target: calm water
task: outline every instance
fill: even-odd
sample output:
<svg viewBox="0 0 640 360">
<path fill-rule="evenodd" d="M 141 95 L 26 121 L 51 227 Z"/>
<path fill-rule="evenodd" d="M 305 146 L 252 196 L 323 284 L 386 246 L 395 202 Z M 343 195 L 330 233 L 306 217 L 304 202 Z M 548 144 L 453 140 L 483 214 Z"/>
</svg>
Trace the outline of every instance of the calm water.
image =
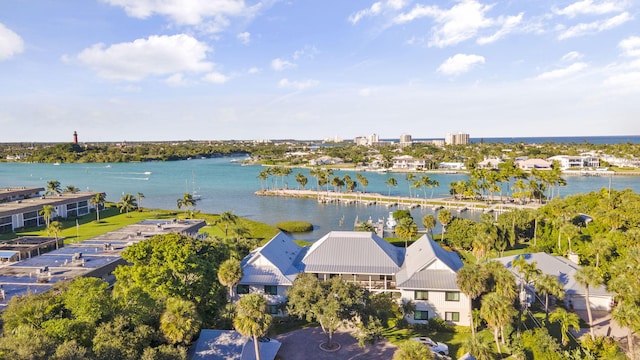
<svg viewBox="0 0 640 360">
<path fill-rule="evenodd" d="M 177 209 L 176 202 L 186 192 L 194 191 L 201 196 L 196 209 L 209 213 L 218 213 L 229 210 L 240 216 L 271 224 L 287 220 L 304 220 L 314 224 L 314 232 L 296 237 L 303 239 L 316 239 L 332 230 L 351 230 L 356 219 L 365 220 L 370 217 L 375 220 L 388 215 L 389 209 L 383 206 L 319 204 L 314 200 L 255 196 L 254 192 L 261 189 L 261 182 L 257 177 L 262 168 L 258 166 L 242 166 L 230 162 L 230 158 L 209 159 L 169 162 L 123 163 L 105 164 L 62 164 L 58 166 L 45 164 L 0 163 L 0 187 L 25 186 L 35 186 L 46 187 L 47 181 L 55 179 L 61 182 L 62 186 L 73 185 L 83 190 L 100 191 L 106 192 L 108 201 L 118 201 L 123 193 L 144 193 L 143 207 Z M 403 174 L 389 174 L 363 173 L 369 181 L 367 191 L 387 194 L 389 189 L 384 183 L 391 175 L 397 179 L 398 186 L 390 189 L 391 195 L 408 196 L 409 190 Z M 593 191 L 609 186 L 609 177 L 588 177 L 572 176 L 567 178 L 568 186 L 561 189 L 561 195 Z M 440 187 L 434 189 L 434 197 L 448 195 L 450 182 L 466 179 L 466 174 L 428 174 L 433 179 L 438 180 Z M 621 190 L 629 187 L 640 193 L 640 177 L 614 176 L 611 180 L 612 188 Z M 316 180 L 310 177 L 307 170 L 294 170 L 288 181 L 288 187 L 293 188 L 299 187 L 294 179 L 298 171 L 309 177 L 308 189 Z M 416 208 L 411 211 L 415 218 L 420 219 L 432 210 Z M 348 173 L 355 180 L 355 172 L 336 172 L 340 177 Z M 421 190 L 418 197 L 425 197 Z M 431 190 L 427 188 L 427 197 Z"/>
</svg>

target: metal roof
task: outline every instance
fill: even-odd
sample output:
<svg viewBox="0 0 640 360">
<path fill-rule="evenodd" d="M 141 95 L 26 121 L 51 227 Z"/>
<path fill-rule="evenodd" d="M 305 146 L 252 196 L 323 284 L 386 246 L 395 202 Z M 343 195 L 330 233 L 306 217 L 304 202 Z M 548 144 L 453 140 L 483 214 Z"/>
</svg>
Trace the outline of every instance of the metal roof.
<svg viewBox="0 0 640 360">
<path fill-rule="evenodd" d="M 295 264 L 303 248 L 294 242 L 292 238 L 284 233 L 279 233 L 263 246 L 258 248 L 242 260 L 243 277 L 240 284 L 272 284 L 291 285 L 299 272 Z"/>
<path fill-rule="evenodd" d="M 199 338 L 189 351 L 191 360 L 255 360 L 255 353 L 253 340 L 240 334 L 236 331 L 228 330 L 218 330 L 202 329 Z M 266 360 L 273 360 L 282 344 L 274 338 L 267 342 L 258 342 L 261 359 Z"/>
<path fill-rule="evenodd" d="M 519 274 L 517 270 L 512 267 L 512 262 L 520 256 L 524 256 L 525 260 L 529 263 L 535 262 L 537 267 L 542 273 L 554 276 L 558 279 L 563 286 L 566 294 L 585 295 L 587 289 L 575 281 L 575 273 L 582 267 L 561 256 L 555 256 L 542 252 L 536 253 L 517 255 L 498 258 L 496 260 L 502 263 L 519 279 Z M 603 286 L 595 287 L 590 286 L 589 291 L 590 295 L 611 295 Z"/>
<path fill-rule="evenodd" d="M 404 249 L 396 247 L 372 233 L 365 232 L 332 231 L 312 245 L 307 251 L 299 266 L 300 270 L 306 272 L 354 274 L 386 274 L 393 275 L 399 270 L 403 260 Z"/>
<path fill-rule="evenodd" d="M 436 242 L 424 234 L 421 238 L 408 247 L 404 263 L 401 269 L 396 276 L 397 286 L 404 288 L 429 289 L 457 289 L 456 280 L 456 271 L 461 268 L 463 264 L 458 255 L 454 252 L 445 250 Z"/>
</svg>

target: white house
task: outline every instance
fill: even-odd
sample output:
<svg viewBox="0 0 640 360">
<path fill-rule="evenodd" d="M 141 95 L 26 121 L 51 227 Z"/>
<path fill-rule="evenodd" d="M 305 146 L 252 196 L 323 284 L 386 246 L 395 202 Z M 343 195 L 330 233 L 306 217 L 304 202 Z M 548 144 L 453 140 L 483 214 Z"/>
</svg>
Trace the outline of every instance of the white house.
<svg viewBox="0 0 640 360">
<path fill-rule="evenodd" d="M 301 249 L 288 235 L 280 233 L 261 248 L 256 249 L 242 261 L 243 277 L 238 286 L 239 295 L 251 292 L 267 295 L 270 312 L 274 314 L 279 313 L 277 305 L 285 301 L 286 292 L 291 286 L 298 273 L 302 272 L 315 274 L 322 281 L 338 276 L 347 281 L 354 282 L 373 292 L 388 292 L 393 294 L 395 298 L 404 302 L 415 301 L 416 311 L 409 320 L 416 323 L 425 322 L 431 318 L 438 317 L 459 325 L 469 326 L 469 300 L 456 286 L 456 271 L 462 267 L 462 263 L 457 254 L 445 250 L 434 241 L 425 235 L 406 249 L 394 246 L 375 234 L 367 232 L 332 231 L 310 246 Z"/>
<path fill-rule="evenodd" d="M 423 169 L 425 166 L 425 159 L 417 159 L 409 155 L 402 155 L 400 156 L 396 156 L 392 158 L 393 164 L 393 169 L 403 169 L 414 170 Z"/>
<path fill-rule="evenodd" d="M 541 170 L 551 170 L 552 162 L 542 159 L 533 158 L 531 159 L 520 159 L 515 161 L 515 166 L 523 170 L 530 170 L 534 169 Z"/>
<path fill-rule="evenodd" d="M 575 274 L 581 266 L 561 256 L 555 256 L 542 252 L 537 253 L 509 256 L 495 259 L 502 263 L 519 279 L 519 274 L 517 270 L 512 267 L 512 263 L 519 256 L 523 256 L 527 263 L 536 263 L 536 266 L 542 273 L 557 277 L 563 286 L 565 293 L 565 297 L 564 301 L 567 307 L 572 307 L 577 310 L 586 310 L 586 288 L 578 283 L 575 279 Z M 592 310 L 601 310 L 610 311 L 613 297 L 603 286 L 594 287 L 592 285 L 589 289 L 589 298 Z"/>
<path fill-rule="evenodd" d="M 460 325 L 470 325 L 469 301 L 468 297 L 460 291 L 457 285 L 457 271 L 464 266 L 458 254 L 446 250 L 426 235 L 425 235 L 408 247 L 403 265 L 397 276 L 397 286 L 400 290 L 402 302 L 413 301 L 417 309 L 412 317 L 407 319 L 410 322 L 419 323 L 435 317 Z"/>
</svg>

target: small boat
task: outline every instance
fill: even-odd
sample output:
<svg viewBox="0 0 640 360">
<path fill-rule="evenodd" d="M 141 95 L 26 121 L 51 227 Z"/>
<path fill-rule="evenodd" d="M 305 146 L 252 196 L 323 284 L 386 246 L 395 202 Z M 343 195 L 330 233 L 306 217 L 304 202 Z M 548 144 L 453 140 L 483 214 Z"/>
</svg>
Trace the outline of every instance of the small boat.
<svg viewBox="0 0 640 360">
<path fill-rule="evenodd" d="M 61 165 L 60 164 L 59 162 L 56 162 L 52 165 L 57 166 Z"/>
<path fill-rule="evenodd" d="M 386 224 L 387 229 L 393 230 L 396 227 L 397 223 L 396 219 L 393 216 L 393 212 L 389 212 L 389 216 L 386 221 L 385 226 Z"/>
</svg>

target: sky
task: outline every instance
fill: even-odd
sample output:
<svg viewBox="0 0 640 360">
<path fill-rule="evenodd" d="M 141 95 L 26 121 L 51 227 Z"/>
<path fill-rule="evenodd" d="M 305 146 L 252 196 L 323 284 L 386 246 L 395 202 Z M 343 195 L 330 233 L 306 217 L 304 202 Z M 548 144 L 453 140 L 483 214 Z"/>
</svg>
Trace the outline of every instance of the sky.
<svg viewBox="0 0 640 360">
<path fill-rule="evenodd" d="M 49 0 L 27 1 L 0 0 L 0 142 L 69 142 L 76 130 L 81 141 L 236 140 L 353 138 L 373 134 L 390 139 L 409 133 L 414 138 L 443 138 L 448 133 L 468 132 L 473 137 L 640 135 L 640 2 L 636 0 L 464 0 L 450 1 L 416 0 Z"/>
</svg>

